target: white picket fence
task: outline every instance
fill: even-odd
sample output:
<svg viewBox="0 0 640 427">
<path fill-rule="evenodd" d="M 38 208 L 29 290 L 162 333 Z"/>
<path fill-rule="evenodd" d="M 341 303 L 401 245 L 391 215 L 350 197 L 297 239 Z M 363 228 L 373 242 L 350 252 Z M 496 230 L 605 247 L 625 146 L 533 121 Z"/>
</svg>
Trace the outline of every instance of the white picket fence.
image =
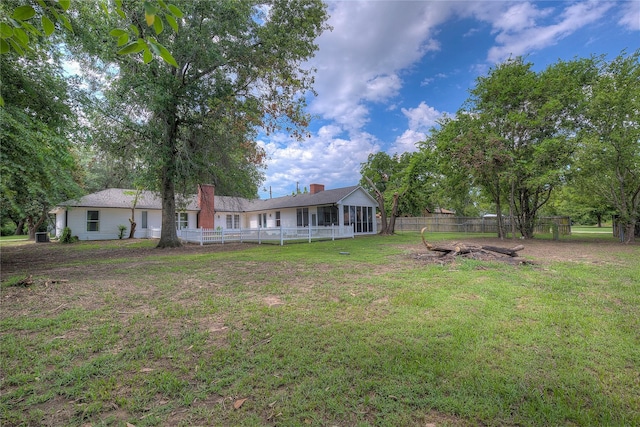
<svg viewBox="0 0 640 427">
<path fill-rule="evenodd" d="M 331 240 L 349 238 L 354 238 L 354 231 L 352 226 L 329 226 L 325 227 L 308 227 L 286 228 L 282 227 L 272 228 L 242 229 L 231 229 L 227 230 L 221 229 L 184 229 L 178 230 L 178 236 L 184 242 L 204 244 L 235 242 L 276 243 L 283 245 L 287 241 L 296 241 Z"/>
</svg>

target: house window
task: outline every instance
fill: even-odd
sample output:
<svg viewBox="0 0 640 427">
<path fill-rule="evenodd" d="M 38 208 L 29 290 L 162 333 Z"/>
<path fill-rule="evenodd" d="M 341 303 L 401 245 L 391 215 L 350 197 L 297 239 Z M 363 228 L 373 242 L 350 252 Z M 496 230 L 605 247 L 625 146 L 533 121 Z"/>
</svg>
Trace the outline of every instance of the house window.
<svg viewBox="0 0 640 427">
<path fill-rule="evenodd" d="M 275 214 L 276 227 L 280 227 L 281 225 L 281 220 L 280 211 L 276 211 Z"/>
<path fill-rule="evenodd" d="M 267 225 L 267 218 L 266 213 L 261 213 L 263 214 L 258 214 L 258 219 L 259 227 L 263 228 L 264 226 L 266 229 Z"/>
<path fill-rule="evenodd" d="M 148 212 L 146 211 L 142 211 L 141 214 L 141 228 L 143 229 L 147 229 L 148 227 Z"/>
<path fill-rule="evenodd" d="M 318 207 L 318 225 L 323 226 L 328 226 L 338 224 L 338 210 L 336 206 L 326 206 L 322 207 Z"/>
<path fill-rule="evenodd" d="M 176 213 L 176 225 L 177 229 L 181 229 L 189 227 L 188 226 L 188 213 L 184 212 L 180 212 L 182 213 Z"/>
<path fill-rule="evenodd" d="M 99 211 L 98 211 L 91 210 L 87 211 L 87 231 L 90 232 L 99 232 Z"/>
<path fill-rule="evenodd" d="M 297 226 L 300 227 L 308 227 L 309 225 L 309 215 L 308 208 L 298 208 L 297 211 Z"/>
<path fill-rule="evenodd" d="M 226 214 L 226 228 L 229 229 L 239 229 L 240 227 L 240 215 L 235 214 L 235 215 L 228 214 L 227 216 Z"/>
<path fill-rule="evenodd" d="M 375 220 L 373 208 L 365 206 L 344 206 L 343 209 L 344 221 L 344 225 L 353 225 L 354 232 L 361 233 L 373 232 L 373 221 Z"/>
</svg>

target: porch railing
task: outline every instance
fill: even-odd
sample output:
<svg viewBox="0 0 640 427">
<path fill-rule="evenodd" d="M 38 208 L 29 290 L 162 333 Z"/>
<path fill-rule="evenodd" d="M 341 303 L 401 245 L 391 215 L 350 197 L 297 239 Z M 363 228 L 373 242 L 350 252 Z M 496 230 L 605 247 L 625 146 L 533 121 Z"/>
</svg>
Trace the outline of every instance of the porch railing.
<svg viewBox="0 0 640 427">
<path fill-rule="evenodd" d="M 239 242 L 270 243 L 283 245 L 287 241 L 291 242 L 296 241 L 331 240 L 349 238 L 354 238 L 353 226 L 328 226 L 326 227 L 304 227 L 288 228 L 284 227 L 270 228 L 244 229 L 184 229 L 178 230 L 178 235 L 181 240 L 185 242 L 204 244 L 216 243 Z"/>
</svg>

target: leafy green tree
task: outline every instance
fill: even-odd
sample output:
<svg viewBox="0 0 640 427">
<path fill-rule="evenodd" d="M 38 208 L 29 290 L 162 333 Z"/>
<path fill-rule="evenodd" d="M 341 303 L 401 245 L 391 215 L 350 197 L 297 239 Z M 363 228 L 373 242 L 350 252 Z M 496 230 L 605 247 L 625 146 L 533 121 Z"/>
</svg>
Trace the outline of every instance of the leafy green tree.
<svg viewBox="0 0 640 427">
<path fill-rule="evenodd" d="M 576 162 L 582 187 L 588 189 L 589 193 L 605 200 L 616 209 L 626 243 L 635 241 L 634 231 L 639 220 L 640 208 L 640 49 L 629 55 L 622 54 L 609 62 L 601 61 L 597 78 L 589 88 L 588 108 L 580 136 L 581 143 Z"/>
<path fill-rule="evenodd" d="M 69 129 L 73 127 L 75 117 L 68 103 L 68 88 L 54 57 L 36 52 L 32 52 L 22 57 L 14 54 L 1 55 L 0 77 L 3 83 L 4 108 L 0 109 L 0 193 L 2 199 L 3 213 L 11 216 L 18 225 L 19 232 L 23 223 L 27 224 L 31 239 L 35 238 L 35 232 L 46 219 L 48 210 L 56 203 L 79 195 L 82 175 L 78 167 L 73 147 L 69 139 Z"/>
<path fill-rule="evenodd" d="M 420 172 L 416 163 L 411 164 L 412 153 L 395 154 L 391 156 L 384 152 L 379 152 L 368 156 L 367 162 L 361 164 L 361 179 L 360 184 L 375 197 L 378 202 L 378 207 L 381 217 L 381 228 L 378 233 L 385 235 L 394 234 L 396 217 L 400 215 L 400 206 L 406 195 L 412 188 L 412 178 L 417 176 Z"/>
<path fill-rule="evenodd" d="M 2 14 L 0 18 L 0 54 L 12 52 L 22 55 L 31 51 L 40 44 L 37 40 L 43 36 L 50 37 L 55 31 L 57 26 L 73 32 L 72 21 L 74 15 L 70 9 L 72 4 L 71 0 L 6 0 L 0 4 Z M 177 66 L 171 53 L 163 46 L 149 33 L 141 35 L 137 26 L 133 25 L 125 29 L 117 28 L 112 29 L 109 34 L 117 39 L 120 54 L 131 54 L 142 53 L 145 63 L 151 62 L 156 54 L 168 63 Z M 144 11 L 144 20 L 147 26 L 152 28 L 156 35 L 162 33 L 165 27 L 165 21 L 176 33 L 178 29 L 178 19 L 183 17 L 182 11 L 177 7 L 162 0 L 146 0 L 137 2 L 137 8 Z M 126 20 L 122 0 L 99 0 L 92 2 L 92 5 L 99 7 L 104 15 L 116 14 Z"/>
<path fill-rule="evenodd" d="M 113 124 L 124 128 L 133 138 L 115 140 L 103 147 L 113 152 L 125 153 L 142 161 L 151 184 L 148 188 L 159 190 L 163 203 L 162 233 L 158 247 L 180 246 L 175 227 L 175 194 L 192 192 L 198 182 L 211 182 L 227 194 L 256 195 L 264 156 L 254 139 L 258 130 L 273 131 L 281 128 L 301 137 L 309 120 L 304 110 L 306 91 L 310 90 L 313 80 L 312 71 L 301 66 L 317 49 L 315 40 L 325 28 L 326 6 L 320 1 L 275 0 L 267 2 L 243 1 L 183 1 L 175 3 L 187 18 L 177 20 L 178 33 L 159 32 L 146 24 L 146 18 L 137 8 L 135 2 L 122 2 L 123 15 L 105 18 L 87 5 L 83 5 L 74 32 L 79 39 L 74 48 L 79 58 L 88 53 L 84 63 L 109 80 L 98 100 L 106 124 L 111 118 Z M 130 28 L 135 26 L 142 38 L 151 30 L 155 40 L 173 54 L 177 67 L 158 61 L 145 65 L 146 57 L 116 55 L 96 34 L 104 34 L 105 28 Z"/>
<path fill-rule="evenodd" d="M 498 216 L 500 237 L 504 237 L 504 228 L 501 221 L 503 208 L 508 209 L 514 238 L 516 228 L 524 238 L 532 238 L 538 211 L 547 203 L 554 188 L 561 183 L 570 163 L 575 144 L 575 131 L 583 104 L 584 88 L 593 69 L 593 62 L 588 60 L 556 63 L 538 74 L 532 70 L 532 64 L 524 62 L 522 58 L 516 58 L 494 67 L 486 77 L 480 77 L 469 98 L 454 120 L 447 122 L 439 135 L 442 149 L 454 159 L 454 164 L 463 168 L 473 179 L 475 184 L 493 199 Z"/>
</svg>

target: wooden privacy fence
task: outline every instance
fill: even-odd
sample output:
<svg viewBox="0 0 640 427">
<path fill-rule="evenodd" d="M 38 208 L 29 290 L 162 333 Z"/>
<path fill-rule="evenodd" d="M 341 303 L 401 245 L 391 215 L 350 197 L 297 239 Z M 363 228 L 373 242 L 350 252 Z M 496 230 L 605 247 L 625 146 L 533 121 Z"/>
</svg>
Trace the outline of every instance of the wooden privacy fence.
<svg viewBox="0 0 640 427">
<path fill-rule="evenodd" d="M 282 227 L 272 228 L 240 229 L 184 229 L 178 230 L 178 236 L 183 242 L 197 243 L 201 245 L 205 244 L 235 242 L 276 243 L 282 245 L 287 241 L 291 242 L 295 241 L 330 240 L 349 238 L 354 238 L 353 226 L 347 226 L 343 227 L 337 226 L 328 226 L 326 227 L 308 227 L 286 228 Z"/>
<path fill-rule="evenodd" d="M 494 217 L 457 217 L 449 215 L 436 215 L 427 217 L 396 217 L 395 231 L 420 231 L 425 227 L 427 232 L 450 232 L 473 233 L 493 233 L 497 234 L 498 229 L 497 224 L 497 219 Z M 553 233 L 557 225 L 557 233 L 561 235 L 571 235 L 570 217 L 554 216 L 552 217 L 542 217 L 538 219 L 534 231 L 537 234 Z M 511 225 L 508 217 L 503 217 L 505 229 L 509 233 Z M 381 229 L 381 224 L 378 218 L 378 229 Z"/>
</svg>

